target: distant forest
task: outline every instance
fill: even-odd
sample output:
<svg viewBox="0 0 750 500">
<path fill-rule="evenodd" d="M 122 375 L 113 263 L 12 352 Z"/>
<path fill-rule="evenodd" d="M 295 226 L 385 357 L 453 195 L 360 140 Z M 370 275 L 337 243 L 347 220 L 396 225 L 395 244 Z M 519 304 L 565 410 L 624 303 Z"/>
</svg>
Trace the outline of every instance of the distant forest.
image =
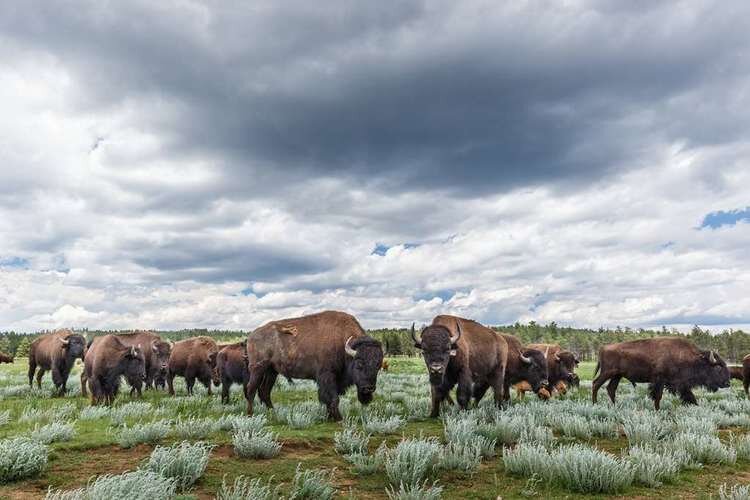
<svg viewBox="0 0 750 500">
<path fill-rule="evenodd" d="M 659 330 L 651 330 L 624 328 L 607 329 L 601 328 L 597 330 L 567 327 L 560 327 L 553 322 L 543 326 L 532 321 L 527 324 L 520 324 L 492 327 L 493 329 L 516 335 L 524 343 L 555 343 L 577 353 L 582 360 L 595 360 L 597 352 L 601 346 L 612 343 L 658 336 L 684 336 L 703 349 L 714 349 L 727 361 L 735 363 L 740 361 L 745 355 L 750 353 L 750 335 L 741 330 L 725 330 L 720 333 L 713 333 L 709 330 L 694 326 L 687 335 L 664 327 Z M 410 337 L 408 329 L 375 329 L 367 332 L 384 343 L 388 355 L 413 355 L 417 354 Z M 175 341 L 195 336 L 204 335 L 215 338 L 220 343 L 240 340 L 248 334 L 242 331 L 191 329 L 175 331 L 157 331 L 164 338 Z M 0 351 L 20 357 L 26 356 L 31 342 L 45 331 L 34 334 L 24 334 L 13 332 L 0 332 Z M 90 337 L 117 332 L 85 329 L 80 332 Z"/>
</svg>

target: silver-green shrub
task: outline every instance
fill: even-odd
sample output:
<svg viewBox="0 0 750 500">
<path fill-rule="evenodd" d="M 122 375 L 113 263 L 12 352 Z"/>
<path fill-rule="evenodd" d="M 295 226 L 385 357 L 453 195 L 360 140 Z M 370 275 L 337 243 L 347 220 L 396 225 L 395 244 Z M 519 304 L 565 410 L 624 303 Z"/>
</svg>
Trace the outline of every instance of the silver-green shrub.
<svg viewBox="0 0 750 500">
<path fill-rule="evenodd" d="M 174 479 L 167 478 L 153 472 L 140 470 L 116 475 L 106 475 L 100 476 L 93 480 L 84 488 L 67 491 L 57 491 L 49 490 L 44 500 L 169 500 L 175 496 L 177 483 Z"/>
<path fill-rule="evenodd" d="M 274 500 L 283 498 L 279 492 L 279 487 L 272 488 L 270 482 L 264 484 L 260 478 L 251 479 L 241 475 L 237 477 L 232 485 L 228 485 L 225 477 L 222 481 L 222 485 L 220 489 L 217 493 L 216 500 Z"/>
<path fill-rule="evenodd" d="M 328 472 L 324 470 L 301 470 L 301 464 L 298 464 L 289 495 L 288 500 L 331 500 L 336 492 L 331 483 L 332 479 L 332 472 Z"/>
<path fill-rule="evenodd" d="M 158 446 L 154 449 L 149 459 L 143 468 L 147 470 L 175 480 L 179 489 L 184 491 L 198 480 L 204 472 L 213 446 L 207 443 L 200 442 L 194 443 L 183 442 L 169 447 Z"/>
<path fill-rule="evenodd" d="M 217 420 L 210 418 L 199 418 L 191 416 L 186 418 L 178 418 L 174 426 L 174 433 L 179 439 L 191 440 L 204 439 L 218 430 L 218 424 Z"/>
<path fill-rule="evenodd" d="M 239 456 L 245 458 L 271 458 L 279 454 L 282 446 L 277 440 L 275 434 L 267 430 L 261 430 L 253 432 L 244 430 L 233 433 L 232 440 L 235 452 Z"/>
<path fill-rule="evenodd" d="M 420 484 L 424 481 L 439 457 L 442 447 L 435 438 L 411 438 L 400 441 L 396 447 L 385 455 L 385 469 L 388 480 L 394 486 L 403 484 L 407 486 L 412 486 Z"/>
<path fill-rule="evenodd" d="M 30 435 L 31 439 L 46 444 L 50 444 L 54 442 L 65 441 L 71 440 L 75 435 L 75 429 L 73 424 L 63 422 L 55 421 L 41 427 L 37 424 Z"/>
<path fill-rule="evenodd" d="M 342 455 L 359 454 L 367 454 L 370 435 L 360 431 L 353 427 L 346 426 L 341 432 L 335 433 L 333 438 L 334 442 L 334 448 L 336 452 Z"/>
<path fill-rule="evenodd" d="M 744 485 L 736 484 L 730 487 L 725 483 L 720 486 L 719 491 L 719 496 L 720 500 L 750 500 L 750 485 Z"/>
<path fill-rule="evenodd" d="M 47 446 L 40 442 L 31 440 L 27 438 L 18 437 L 9 439 L 0 440 L 0 484 L 38 475 L 46 467 L 48 459 L 48 451 Z"/>
<path fill-rule="evenodd" d="M 682 460 L 678 457 L 666 450 L 659 451 L 645 445 L 635 445 L 629 449 L 627 457 L 630 462 L 634 467 L 634 481 L 652 487 L 658 487 L 664 482 L 673 482 L 676 478 L 680 471 L 682 466 Z"/>
<path fill-rule="evenodd" d="M 398 491 L 394 487 L 390 488 L 386 488 L 386 494 L 390 500 L 436 500 L 441 499 L 443 488 L 437 485 L 437 481 L 429 486 L 426 480 L 424 483 L 415 485 L 408 485 L 400 484 Z"/>
<path fill-rule="evenodd" d="M 130 448 L 138 444 L 144 443 L 149 444 L 155 444 L 165 438 L 168 434 L 170 430 L 169 424 L 161 421 L 156 421 L 142 424 L 136 424 L 131 427 L 125 426 L 117 433 L 117 441 L 120 446 L 124 448 Z"/>
</svg>

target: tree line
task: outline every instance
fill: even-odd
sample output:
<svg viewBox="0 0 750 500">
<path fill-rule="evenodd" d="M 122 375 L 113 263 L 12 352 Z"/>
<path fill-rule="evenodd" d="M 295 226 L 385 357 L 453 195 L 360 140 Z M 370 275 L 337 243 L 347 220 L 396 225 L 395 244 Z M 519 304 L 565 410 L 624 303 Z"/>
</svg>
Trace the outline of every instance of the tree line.
<svg viewBox="0 0 750 500">
<path fill-rule="evenodd" d="M 750 335 L 741 330 L 724 330 L 717 334 L 695 325 L 688 334 L 664 327 L 659 330 L 622 328 L 607 329 L 603 328 L 595 329 L 560 327 L 554 322 L 544 325 L 532 321 L 526 324 L 516 323 L 512 325 L 494 326 L 492 329 L 516 335 L 524 344 L 535 343 L 555 343 L 578 354 L 579 358 L 585 361 L 595 360 L 599 349 L 604 345 L 619 342 L 661 336 L 684 336 L 703 349 L 714 349 L 726 360 L 735 363 L 741 361 L 744 356 L 750 353 Z M 369 334 L 383 343 L 387 355 L 418 355 L 407 328 L 402 329 L 378 329 L 368 330 Z M 221 343 L 236 341 L 246 337 L 248 332 L 239 330 L 184 329 L 171 331 L 156 331 L 163 338 L 174 341 L 202 335 L 209 336 Z M 17 333 L 18 332 L 0 332 L 0 351 L 20 357 L 25 357 L 33 340 L 40 335 L 49 332 L 43 331 L 32 334 Z M 79 331 L 88 337 L 121 332 L 113 330 L 84 330 Z"/>
</svg>

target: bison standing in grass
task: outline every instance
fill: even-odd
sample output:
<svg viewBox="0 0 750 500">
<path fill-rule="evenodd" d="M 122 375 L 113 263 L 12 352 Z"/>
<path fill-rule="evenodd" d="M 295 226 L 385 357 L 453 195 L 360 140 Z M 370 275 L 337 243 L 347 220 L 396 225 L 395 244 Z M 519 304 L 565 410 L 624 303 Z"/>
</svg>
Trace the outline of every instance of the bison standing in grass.
<svg viewBox="0 0 750 500">
<path fill-rule="evenodd" d="M 750 353 L 744 357 L 742 362 L 743 374 L 743 386 L 745 394 L 748 395 L 748 391 L 750 384 Z"/>
<path fill-rule="evenodd" d="M 67 390 L 67 381 L 76 359 L 83 359 L 86 352 L 86 341 L 84 337 L 69 330 L 59 330 L 52 333 L 44 335 L 33 341 L 30 348 L 28 361 L 29 365 L 28 373 L 29 385 L 33 385 L 33 379 L 36 369 L 40 370 L 36 373 L 37 385 L 41 389 L 41 381 L 45 371 L 51 371 L 54 385 L 59 395 L 63 395 Z"/>
<path fill-rule="evenodd" d="M 133 346 L 127 345 L 115 335 L 105 335 L 96 339 L 87 351 L 84 364 L 85 379 L 88 383 L 93 405 L 103 403 L 108 405 L 112 404 L 119 390 L 120 380 L 122 376 L 133 381 L 138 378 L 142 380 L 146 378 L 145 365 L 145 358 L 141 346 Z"/>
<path fill-rule="evenodd" d="M 383 362 L 383 349 L 379 342 L 368 336 L 354 317 L 343 312 L 327 311 L 307 316 L 270 322 L 253 331 L 248 337 L 247 346 L 249 377 L 246 390 L 247 414 L 252 415 L 254 398 L 257 391 L 262 402 L 272 408 L 270 396 L 275 380 L 279 374 L 288 378 L 308 379 L 317 381 L 319 401 L 326 405 L 329 419 L 338 421 L 342 418 L 338 408 L 339 398 L 352 385 L 356 386 L 358 399 L 363 404 L 369 404 L 376 389 L 377 376 Z"/>
<path fill-rule="evenodd" d="M 8 355 L 2 352 L 0 352 L 0 363 L 11 363 L 15 362 L 13 356 Z"/>
<path fill-rule="evenodd" d="M 579 382 L 578 376 L 574 373 L 579 363 L 577 356 L 573 353 L 563 349 L 557 344 L 543 344 L 529 344 L 526 348 L 535 349 L 544 352 L 547 364 L 548 376 L 548 394 L 551 395 L 555 391 L 563 395 L 570 385 L 577 386 Z M 516 387 L 520 397 L 522 397 L 526 389 L 525 385 L 520 385 Z"/>
<path fill-rule="evenodd" d="M 673 337 L 657 338 L 638 340 L 607 345 L 601 348 L 592 386 L 592 401 L 596 403 L 598 389 L 608 380 L 607 393 L 614 404 L 617 387 L 621 379 L 625 378 L 634 383 L 650 383 L 650 395 L 658 411 L 664 388 L 674 394 L 678 394 L 684 403 L 697 404 L 692 388 L 702 385 L 712 392 L 729 386 L 730 374 L 725 362 L 713 351 L 700 350 L 686 339 Z"/>
<path fill-rule="evenodd" d="M 504 399 L 508 400 L 510 396 L 510 385 L 524 381 L 528 383 L 533 392 L 539 394 L 541 398 L 545 398 L 549 391 L 548 370 L 548 364 L 544 352 L 530 346 L 524 347 L 518 338 L 509 334 L 500 334 L 506 341 L 508 345 L 508 354 L 505 374 Z M 487 384 L 474 388 L 475 399 L 478 404 L 486 390 Z M 479 390 L 479 397 L 476 396 Z"/>
<path fill-rule="evenodd" d="M 447 315 L 436 316 L 431 325 L 424 328 L 418 338 L 412 324 L 411 334 L 416 348 L 421 349 L 428 370 L 431 388 L 432 402 L 431 418 L 439 417 L 441 403 L 449 399 L 449 394 L 453 387 L 457 385 L 456 399 L 461 409 L 466 409 L 472 396 L 473 387 L 484 388 L 481 395 L 492 386 L 496 405 L 500 406 L 504 398 L 506 365 L 508 360 L 508 342 L 492 330 L 474 321 Z"/>
<path fill-rule="evenodd" d="M 173 344 L 167 367 L 166 381 L 170 395 L 174 395 L 173 381 L 175 376 L 181 376 L 185 378 L 188 395 L 193 395 L 193 389 L 196 379 L 206 387 L 208 394 L 212 395 L 211 386 L 212 380 L 218 388 L 220 382 L 216 373 L 216 360 L 219 349 L 217 343 L 211 337 L 201 336 L 178 341 Z"/>
<path fill-rule="evenodd" d="M 218 353 L 216 363 L 216 369 L 218 377 L 222 385 L 222 403 L 228 404 L 230 399 L 230 389 L 233 383 L 237 383 L 242 385 L 244 394 L 249 375 L 247 365 L 247 359 L 246 342 L 241 342 L 221 347 Z"/>
<path fill-rule="evenodd" d="M 136 394 L 140 397 L 142 394 L 142 389 L 144 382 L 147 389 L 153 388 L 155 381 L 166 375 L 167 365 L 170 356 L 171 348 L 171 344 L 162 340 L 159 336 L 150 332 L 141 331 L 141 332 L 114 334 L 124 345 L 131 346 L 139 346 L 143 352 L 145 360 L 145 366 L 146 374 L 145 379 L 139 376 L 133 377 L 126 377 L 127 382 L 131 388 L 131 396 Z M 85 370 L 81 375 L 81 382 L 83 395 L 86 396 L 85 387 L 86 387 Z M 95 337 L 89 345 L 90 347 L 102 337 Z"/>
</svg>

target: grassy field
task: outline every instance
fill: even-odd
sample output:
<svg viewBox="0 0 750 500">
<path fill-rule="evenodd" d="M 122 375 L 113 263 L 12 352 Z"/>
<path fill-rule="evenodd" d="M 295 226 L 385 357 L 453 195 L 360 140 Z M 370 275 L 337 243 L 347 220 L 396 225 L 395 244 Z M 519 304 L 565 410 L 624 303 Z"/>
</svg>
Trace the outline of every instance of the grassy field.
<svg viewBox="0 0 750 500">
<path fill-rule="evenodd" d="M 37 475 L 11 480 L 0 470 L 0 498 L 43 498 L 49 490 L 68 490 L 84 487 L 101 475 L 157 468 L 154 448 L 201 440 L 213 446 L 196 482 L 177 489 L 176 498 L 213 498 L 239 476 L 260 479 L 285 498 L 325 498 L 332 487 L 339 498 L 388 498 L 387 487 L 398 498 L 495 498 L 655 497 L 668 498 L 718 498 L 720 485 L 750 484 L 750 405 L 737 386 L 714 394 L 699 392 L 700 407 L 682 407 L 677 400 L 666 396 L 661 413 L 655 413 L 643 389 L 621 384 L 618 405 L 613 407 L 602 390 L 599 404 L 590 404 L 590 381 L 595 364 L 580 366 L 581 389 L 547 403 L 530 396 L 499 413 L 492 408 L 491 398 L 474 410 L 458 414 L 450 407 L 444 420 L 428 420 L 429 388 L 421 359 L 389 359 L 391 370 L 380 377 L 375 402 L 363 411 L 352 390 L 341 404 L 346 421 L 340 424 L 324 422 L 313 384 L 301 380 L 292 385 L 279 381 L 273 395 L 276 411 L 262 411 L 260 420 L 241 418 L 245 405 L 238 386 L 233 389 L 231 405 L 224 406 L 201 387 L 195 397 L 187 397 L 181 384 L 174 399 L 161 392 L 147 391 L 139 401 L 122 393 L 114 408 L 92 412 L 78 392 L 77 371 L 69 380 L 74 393 L 64 398 L 50 398 L 51 382 L 47 379 L 41 391 L 27 388 L 25 359 L 0 367 L 0 439 L 25 438 L 0 449 L 0 468 L 30 443 L 47 442 L 48 460 Z M 400 483 L 427 485 L 412 496 L 396 494 Z M 282 445 L 273 458 L 241 458 L 238 454 L 275 453 L 274 443 Z M 210 449 L 202 448 L 189 461 L 194 466 Z M 270 496 L 230 496 L 228 486 L 222 498 L 275 498 Z M 326 474 L 305 478 L 304 471 L 324 470 Z M 362 448 L 363 453 L 344 456 L 346 448 Z M 179 456 L 179 450 L 169 450 L 167 457 Z M 89 498 L 82 495 L 56 498 Z"/>
</svg>

